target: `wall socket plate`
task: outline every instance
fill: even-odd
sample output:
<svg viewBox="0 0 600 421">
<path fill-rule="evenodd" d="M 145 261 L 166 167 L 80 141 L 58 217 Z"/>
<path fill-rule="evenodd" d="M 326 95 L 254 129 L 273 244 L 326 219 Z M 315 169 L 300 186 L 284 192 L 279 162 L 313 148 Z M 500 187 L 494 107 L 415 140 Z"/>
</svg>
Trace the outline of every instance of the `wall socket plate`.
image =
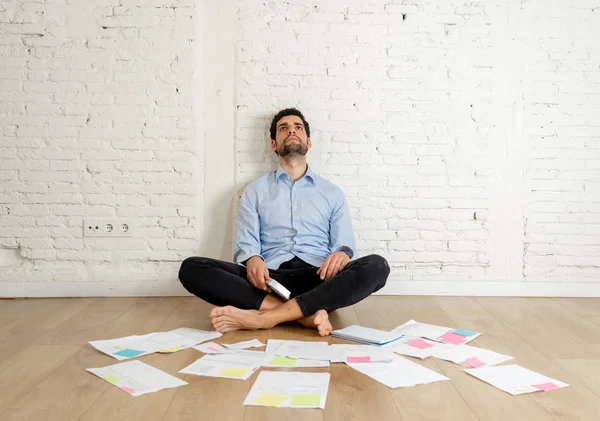
<svg viewBox="0 0 600 421">
<path fill-rule="evenodd" d="M 83 221 L 83 231 L 85 237 L 131 237 L 133 234 L 133 226 L 131 220 L 116 218 L 108 218 L 104 219 L 87 219 Z"/>
</svg>

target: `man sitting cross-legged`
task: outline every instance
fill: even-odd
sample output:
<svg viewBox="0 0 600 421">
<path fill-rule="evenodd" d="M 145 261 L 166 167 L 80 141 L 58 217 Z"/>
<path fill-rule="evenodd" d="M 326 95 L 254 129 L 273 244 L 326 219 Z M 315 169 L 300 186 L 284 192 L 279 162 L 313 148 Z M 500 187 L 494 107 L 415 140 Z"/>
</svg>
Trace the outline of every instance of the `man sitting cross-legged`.
<svg viewBox="0 0 600 421">
<path fill-rule="evenodd" d="M 233 263 L 202 257 L 189 257 L 182 263 L 178 278 L 188 291 L 217 306 L 209 312 L 215 329 L 221 333 L 242 329 L 266 329 L 287 321 L 298 321 L 305 326 L 316 328 L 321 336 L 331 334 L 332 327 L 328 319 L 328 312 L 357 303 L 385 285 L 389 272 L 387 261 L 377 254 L 354 259 L 355 243 L 350 214 L 343 192 L 335 185 L 314 173 L 306 161 L 306 154 L 312 145 L 309 125 L 300 111 L 292 108 L 280 111 L 273 119 L 270 130 L 272 148 L 279 157 L 280 167 L 253 181 L 245 190 L 240 200 L 237 221 L 237 237 Z M 273 278 L 289 290 L 292 298 L 285 302 L 274 295 L 266 282 Z"/>
</svg>

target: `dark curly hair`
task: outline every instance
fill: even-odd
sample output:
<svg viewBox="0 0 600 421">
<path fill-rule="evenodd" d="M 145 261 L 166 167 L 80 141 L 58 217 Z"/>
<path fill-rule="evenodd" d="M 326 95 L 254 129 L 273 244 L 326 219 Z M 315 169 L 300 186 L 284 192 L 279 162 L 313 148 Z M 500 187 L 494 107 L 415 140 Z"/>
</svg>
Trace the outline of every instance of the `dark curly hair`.
<svg viewBox="0 0 600 421">
<path fill-rule="evenodd" d="M 276 137 L 277 122 L 284 117 L 292 115 L 299 117 L 302 121 L 304 125 L 305 131 L 308 137 L 310 137 L 310 129 L 309 124 L 306 120 L 301 112 L 295 108 L 288 108 L 280 111 L 273 117 L 270 128 L 270 133 L 271 139 L 275 139 Z"/>
</svg>

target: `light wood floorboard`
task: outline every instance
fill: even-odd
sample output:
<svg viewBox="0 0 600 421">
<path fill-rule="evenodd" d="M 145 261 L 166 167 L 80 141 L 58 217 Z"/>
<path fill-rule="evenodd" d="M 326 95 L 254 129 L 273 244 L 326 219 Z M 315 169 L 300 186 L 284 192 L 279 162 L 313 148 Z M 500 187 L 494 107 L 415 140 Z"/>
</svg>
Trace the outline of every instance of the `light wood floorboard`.
<svg viewBox="0 0 600 421">
<path fill-rule="evenodd" d="M 335 329 L 354 324 L 389 330 L 409 319 L 484 332 L 471 344 L 513 356 L 515 363 L 568 383 L 571 387 L 551 392 L 512 396 L 492 387 L 465 373 L 460 366 L 436 359 L 413 360 L 452 379 L 448 381 L 410 388 L 390 389 L 343 364 L 334 364 L 328 369 L 306 369 L 302 371 L 332 373 L 326 410 L 300 410 L 242 406 L 243 401 L 258 374 L 245 381 L 179 375 L 178 371 L 203 355 L 191 349 L 165 355 L 155 354 L 144 356 L 140 360 L 184 379 L 189 385 L 134 398 L 84 370 L 113 364 L 117 361 L 93 349 L 87 341 L 187 327 L 212 330 L 209 314 L 211 306 L 194 297 L 0 300 L 0 419 L 4 421 L 105 420 L 189 421 L 210 419 L 259 421 L 288 419 L 314 421 L 389 420 L 418 421 L 430 420 L 489 421 L 598 421 L 600 417 L 600 299 L 377 296 L 331 314 L 332 323 Z M 314 331 L 295 324 L 286 324 L 267 331 L 228 333 L 216 342 L 227 343 L 257 338 L 265 343 L 269 339 L 292 339 L 349 343 L 335 338 L 320 338 Z"/>
</svg>

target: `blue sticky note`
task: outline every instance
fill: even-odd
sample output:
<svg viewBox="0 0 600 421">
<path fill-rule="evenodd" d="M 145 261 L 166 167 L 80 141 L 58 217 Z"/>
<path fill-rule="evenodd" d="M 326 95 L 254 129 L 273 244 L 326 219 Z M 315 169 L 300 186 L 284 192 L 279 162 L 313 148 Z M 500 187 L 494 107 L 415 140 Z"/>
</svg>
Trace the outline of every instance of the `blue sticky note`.
<svg viewBox="0 0 600 421">
<path fill-rule="evenodd" d="M 146 351 L 141 351 L 128 348 L 127 348 L 114 353 L 114 355 L 130 358 L 128 357 L 134 357 L 144 353 Z"/>
<path fill-rule="evenodd" d="M 452 332 L 454 333 L 463 336 L 473 336 L 477 334 L 476 332 L 468 331 L 470 330 L 460 329 L 456 329 Z"/>
</svg>

